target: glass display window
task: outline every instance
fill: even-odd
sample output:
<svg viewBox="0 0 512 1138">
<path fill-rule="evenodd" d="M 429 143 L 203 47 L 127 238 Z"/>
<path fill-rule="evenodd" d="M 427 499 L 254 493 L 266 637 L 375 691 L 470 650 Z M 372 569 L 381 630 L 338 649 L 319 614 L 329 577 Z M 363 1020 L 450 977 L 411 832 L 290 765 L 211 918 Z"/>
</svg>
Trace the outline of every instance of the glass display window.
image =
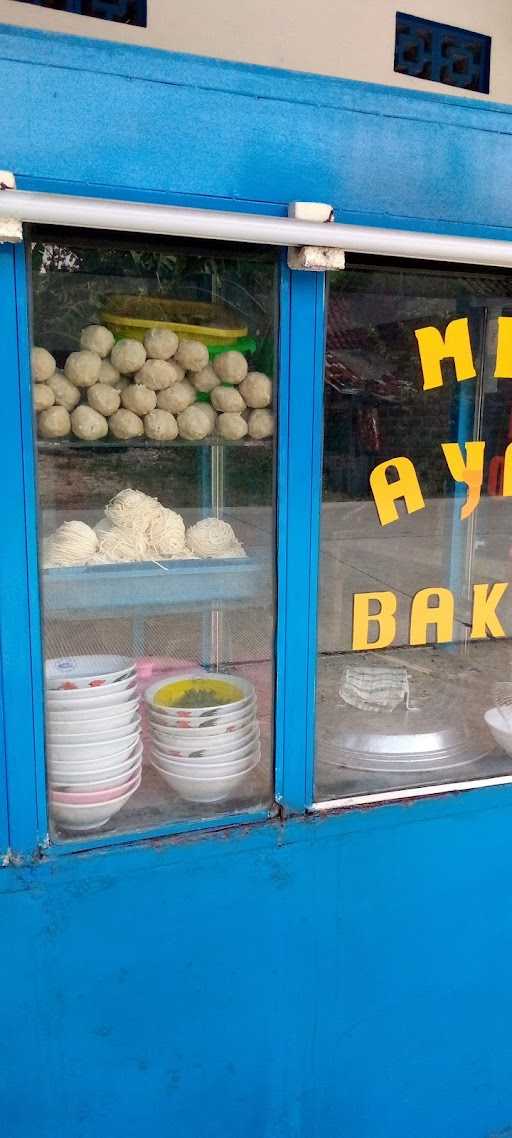
<svg viewBox="0 0 512 1138">
<path fill-rule="evenodd" d="M 33 229 L 31 237 L 32 297 L 32 388 L 35 416 L 44 661 L 47 783 L 51 833 L 58 840 L 136 832 L 169 822 L 219 817 L 270 807 L 273 799 L 274 634 L 275 624 L 275 454 L 277 298 L 277 254 L 260 249 L 89 232 Z"/>
<path fill-rule="evenodd" d="M 324 434 L 316 720 L 316 800 L 345 799 L 507 776 L 512 772 L 512 604 L 511 600 L 512 390 L 512 279 L 506 271 L 353 258 L 345 272 L 331 274 L 328 307 L 324 396 Z"/>
</svg>

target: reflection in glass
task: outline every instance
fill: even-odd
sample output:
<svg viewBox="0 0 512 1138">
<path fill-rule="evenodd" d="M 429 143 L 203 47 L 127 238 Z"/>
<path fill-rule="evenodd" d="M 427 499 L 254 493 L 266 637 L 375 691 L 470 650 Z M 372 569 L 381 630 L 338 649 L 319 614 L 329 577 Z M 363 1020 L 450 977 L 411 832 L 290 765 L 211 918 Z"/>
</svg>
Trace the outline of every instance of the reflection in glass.
<svg viewBox="0 0 512 1138">
<path fill-rule="evenodd" d="M 502 705 L 512 699 L 512 607 L 508 588 L 504 587 L 496 611 L 504 636 L 475 618 L 475 585 L 485 586 L 482 604 L 492 584 L 510 582 L 511 498 L 501 496 L 504 451 L 512 436 L 512 382 L 495 376 L 498 318 L 512 314 L 512 279 L 503 272 L 368 262 L 354 263 L 346 272 L 331 275 L 326 353 L 317 705 L 316 800 L 490 777 L 511 771 L 512 711 Z M 430 326 L 444 334 L 451 321 L 467 318 L 476 377 L 458 383 L 452 359 L 441 362 L 443 385 L 425 391 L 416 330 Z M 411 460 L 425 506 L 408 513 L 402 501 L 397 502 L 398 520 L 382 526 L 369 480 L 375 468 L 400 456 Z M 485 442 L 481 500 L 469 517 L 460 519 L 468 488 L 450 472 L 442 444 L 459 444 L 461 461 L 467 458 L 466 443 Z M 444 625 L 420 610 L 427 602 L 416 594 L 425 589 L 435 589 L 428 606 L 443 605 Z M 388 620 L 365 620 L 380 612 L 388 609 Z M 359 633 L 354 640 L 353 613 L 359 614 Z M 397 467 L 386 476 L 391 483 L 397 476 Z"/>
</svg>

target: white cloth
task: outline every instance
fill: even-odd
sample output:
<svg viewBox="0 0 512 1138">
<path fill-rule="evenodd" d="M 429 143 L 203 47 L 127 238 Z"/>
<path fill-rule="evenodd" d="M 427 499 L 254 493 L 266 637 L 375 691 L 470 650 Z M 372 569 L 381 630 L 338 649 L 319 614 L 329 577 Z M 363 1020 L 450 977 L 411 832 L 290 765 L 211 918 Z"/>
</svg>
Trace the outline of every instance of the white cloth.
<svg viewBox="0 0 512 1138">
<path fill-rule="evenodd" d="M 374 711 L 392 711 L 402 703 L 409 708 L 409 679 L 407 669 L 403 667 L 376 666 L 372 667 L 347 665 L 344 671 L 339 693 L 344 702 L 359 709 Z"/>
</svg>

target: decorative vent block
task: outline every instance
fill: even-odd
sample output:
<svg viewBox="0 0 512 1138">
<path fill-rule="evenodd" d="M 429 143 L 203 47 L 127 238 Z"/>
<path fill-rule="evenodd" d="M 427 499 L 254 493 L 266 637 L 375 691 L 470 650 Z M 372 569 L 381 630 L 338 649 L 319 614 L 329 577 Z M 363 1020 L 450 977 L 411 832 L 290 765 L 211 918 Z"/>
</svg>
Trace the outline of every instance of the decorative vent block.
<svg viewBox="0 0 512 1138">
<path fill-rule="evenodd" d="M 18 2 L 26 3 L 57 11 L 72 13 L 144 27 L 147 27 L 147 0 L 18 0 Z"/>
<path fill-rule="evenodd" d="M 395 56 L 394 68 L 395 72 L 476 92 L 489 93 L 491 38 L 485 35 L 397 12 L 396 19 Z"/>
</svg>

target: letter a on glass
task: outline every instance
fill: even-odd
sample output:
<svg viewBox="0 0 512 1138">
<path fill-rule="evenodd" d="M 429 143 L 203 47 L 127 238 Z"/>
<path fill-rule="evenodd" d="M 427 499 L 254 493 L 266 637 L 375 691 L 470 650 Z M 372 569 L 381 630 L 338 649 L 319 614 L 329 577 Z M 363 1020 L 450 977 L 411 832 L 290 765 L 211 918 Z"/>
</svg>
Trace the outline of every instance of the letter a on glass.
<svg viewBox="0 0 512 1138">
<path fill-rule="evenodd" d="M 413 513 L 424 508 L 425 504 L 414 466 L 411 460 L 405 457 L 398 457 L 375 466 L 370 476 L 370 484 L 381 525 L 384 526 L 399 519 L 399 514 L 394 501 L 403 498 L 407 513 Z M 397 470 L 398 478 L 392 482 L 388 482 L 388 472 L 393 469 Z"/>
</svg>

